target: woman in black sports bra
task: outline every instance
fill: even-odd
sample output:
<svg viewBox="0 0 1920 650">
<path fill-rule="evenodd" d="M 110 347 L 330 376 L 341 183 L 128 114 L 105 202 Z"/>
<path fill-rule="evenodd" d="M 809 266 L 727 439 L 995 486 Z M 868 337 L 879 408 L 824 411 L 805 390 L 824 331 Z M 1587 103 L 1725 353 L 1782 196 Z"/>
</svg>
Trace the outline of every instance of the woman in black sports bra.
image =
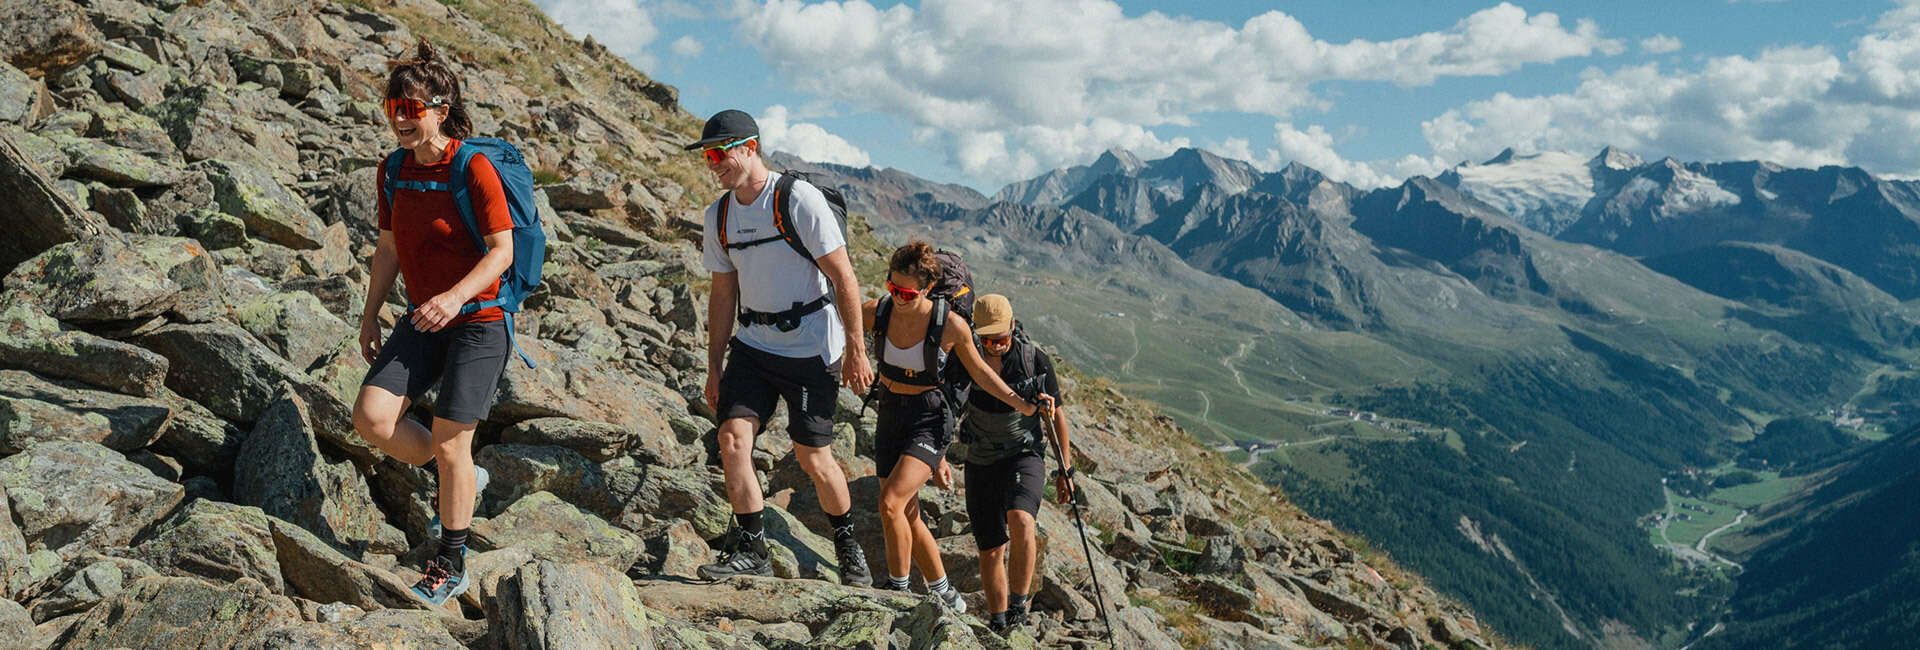
<svg viewBox="0 0 1920 650">
<path fill-rule="evenodd" d="M 894 251 L 889 264 L 887 318 L 881 319 L 881 300 L 870 301 L 862 306 L 865 328 L 876 333 L 874 347 L 880 359 L 881 384 L 875 442 L 876 471 L 882 480 L 880 506 L 888 579 L 881 587 L 906 591 L 910 569 L 917 564 L 930 592 L 955 611 L 964 611 L 964 600 L 947 581 L 936 540 L 920 515 L 917 493 L 940 468 L 952 425 L 952 411 L 940 383 L 948 358 L 956 356 L 979 390 L 986 390 L 1026 416 L 1051 404 L 1051 398 L 1042 395 L 1038 404 L 1020 398 L 986 363 L 974 345 L 972 329 L 962 317 L 947 309 L 943 298 L 928 294 L 941 272 L 934 246 L 918 239 Z M 876 320 L 887 320 L 886 327 L 876 329 Z"/>
</svg>

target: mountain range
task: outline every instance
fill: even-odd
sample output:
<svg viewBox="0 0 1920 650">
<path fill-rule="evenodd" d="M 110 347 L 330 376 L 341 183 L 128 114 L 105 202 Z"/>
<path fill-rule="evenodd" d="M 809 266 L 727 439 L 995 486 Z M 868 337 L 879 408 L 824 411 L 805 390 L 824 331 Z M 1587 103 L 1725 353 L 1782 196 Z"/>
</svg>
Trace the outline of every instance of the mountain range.
<svg viewBox="0 0 1920 650">
<path fill-rule="evenodd" d="M 1296 163 L 1271 172 L 1194 148 L 1152 161 L 1122 150 L 1004 187 L 991 197 L 886 171 L 780 161 L 847 190 L 885 239 L 926 236 L 966 252 L 977 273 L 1015 297 L 1036 334 L 1162 405 L 1191 429 L 1232 451 L 1314 513 L 1359 532 L 1470 604 L 1518 640 L 1546 648 L 1636 643 L 1675 647 L 1704 636 L 1729 611 L 1728 596 L 1740 581 L 1712 554 L 1658 538 L 1680 520 L 1668 478 L 1724 475 L 1771 420 L 1812 414 L 1855 423 L 1844 438 L 1863 450 L 1917 418 L 1910 383 L 1920 334 L 1914 279 L 1920 248 L 1920 183 L 1877 178 L 1857 168 L 1791 169 L 1760 162 L 1685 163 L 1606 148 L 1594 155 L 1512 152 L 1378 190 L 1357 189 Z M 1826 475 L 1785 476 L 1764 468 L 1763 486 L 1799 495 Z M 1859 408 L 1873 419 L 1834 416 Z"/>
</svg>

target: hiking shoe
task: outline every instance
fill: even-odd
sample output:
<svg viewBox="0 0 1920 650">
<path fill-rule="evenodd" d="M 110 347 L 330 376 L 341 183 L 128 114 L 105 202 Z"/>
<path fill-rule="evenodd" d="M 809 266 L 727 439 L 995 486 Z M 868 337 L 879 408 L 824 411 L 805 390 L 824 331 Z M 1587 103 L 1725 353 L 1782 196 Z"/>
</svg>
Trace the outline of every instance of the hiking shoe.
<svg viewBox="0 0 1920 650">
<path fill-rule="evenodd" d="M 933 597 L 942 605 L 946 607 L 953 612 L 963 614 L 967 611 L 966 604 L 963 595 L 955 588 L 949 587 L 944 593 L 938 592 L 930 592 L 929 595 Z"/>
<path fill-rule="evenodd" d="M 867 565 L 863 549 L 850 532 L 843 535 L 837 534 L 835 543 L 841 581 L 842 585 L 866 587 L 873 585 L 873 578 Z"/>
<path fill-rule="evenodd" d="M 708 580 L 720 580 L 738 575 L 772 576 L 770 554 L 767 549 L 763 534 L 749 538 L 748 534 L 741 532 L 736 535 L 730 534 L 729 548 L 723 550 L 721 556 L 717 562 L 700 566 L 696 573 L 702 578 Z"/>
<path fill-rule="evenodd" d="M 449 563 L 437 557 L 427 562 L 422 578 L 411 588 L 414 595 L 435 606 L 440 606 L 467 590 L 467 584 L 463 568 L 456 573 Z"/>
<path fill-rule="evenodd" d="M 1006 623 L 1005 630 L 1011 630 L 1020 626 L 1026 623 L 1028 619 L 1028 611 L 1024 609 L 1006 611 Z"/>
<path fill-rule="evenodd" d="M 429 540 L 436 540 L 440 538 L 443 527 L 438 513 L 437 496 L 431 500 L 434 514 L 429 524 Z M 476 503 L 490 482 L 490 474 L 485 468 L 475 465 L 476 487 L 475 491 Z"/>
</svg>

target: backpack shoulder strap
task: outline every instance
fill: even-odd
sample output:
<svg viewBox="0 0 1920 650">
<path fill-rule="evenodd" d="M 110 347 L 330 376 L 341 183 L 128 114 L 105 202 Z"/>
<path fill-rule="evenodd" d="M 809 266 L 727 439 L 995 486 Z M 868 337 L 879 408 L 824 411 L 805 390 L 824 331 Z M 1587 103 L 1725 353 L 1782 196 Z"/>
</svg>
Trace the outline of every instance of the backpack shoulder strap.
<svg viewBox="0 0 1920 650">
<path fill-rule="evenodd" d="M 877 301 L 875 319 L 874 334 L 884 343 L 888 326 L 892 313 L 891 300 L 884 297 Z"/>
<path fill-rule="evenodd" d="M 468 183 L 472 159 L 477 155 L 481 155 L 475 147 L 462 144 L 455 152 L 449 172 L 451 190 L 458 214 L 476 246 L 484 254 L 488 249 L 484 236 L 480 234 L 477 219 L 473 211 Z"/>
<path fill-rule="evenodd" d="M 383 164 L 384 183 L 381 185 L 389 212 L 393 209 L 393 202 L 398 180 L 398 176 L 408 151 L 403 148 L 397 148 L 387 156 Z"/>
<path fill-rule="evenodd" d="M 729 212 L 729 204 L 733 202 L 733 194 L 730 189 L 722 195 L 718 204 L 716 221 L 717 233 L 717 240 L 723 252 L 728 250 L 729 244 L 728 216 Z"/>
<path fill-rule="evenodd" d="M 940 360 L 941 346 L 950 311 L 948 304 L 945 299 L 935 299 L 933 303 L 933 312 L 930 316 L 925 337 L 926 341 L 923 347 L 924 368 L 929 372 L 938 373 L 941 369 Z"/>
<path fill-rule="evenodd" d="M 790 173 L 783 173 L 776 182 L 773 206 L 774 216 L 773 223 L 776 230 L 789 246 L 804 259 L 818 267 L 818 261 L 802 240 L 797 231 L 790 224 L 794 211 L 793 188 L 798 179 Z"/>
</svg>

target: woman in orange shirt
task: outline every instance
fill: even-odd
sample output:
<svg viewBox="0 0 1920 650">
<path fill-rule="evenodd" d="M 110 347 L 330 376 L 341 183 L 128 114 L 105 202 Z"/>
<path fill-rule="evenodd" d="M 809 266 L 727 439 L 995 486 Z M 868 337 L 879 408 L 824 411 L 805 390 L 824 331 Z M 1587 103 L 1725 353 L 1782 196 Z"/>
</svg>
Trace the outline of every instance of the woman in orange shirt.
<svg viewBox="0 0 1920 650">
<path fill-rule="evenodd" d="M 460 216 L 449 187 L 455 153 L 472 130 L 461 96 L 459 78 L 423 40 L 412 58 L 391 63 L 384 108 L 392 134 L 406 154 L 393 180 L 382 166 L 378 196 L 379 234 L 359 336 L 362 355 L 372 364 L 354 406 L 354 425 L 361 436 L 397 460 L 418 466 L 437 464 L 440 545 L 413 591 L 436 606 L 466 590 L 464 555 L 474 504 L 484 477 L 473 461 L 472 446 L 476 424 L 488 414 L 512 346 L 504 314 L 497 306 L 462 314 L 462 306 L 497 296 L 500 277 L 513 261 L 512 220 L 499 176 L 485 156 L 474 156 L 466 175 L 472 210 L 486 248 L 482 251 Z M 404 278 L 409 310 L 382 344 L 379 315 L 397 273 Z M 403 416 L 413 402 L 433 387 L 438 387 L 430 428 Z"/>
</svg>

